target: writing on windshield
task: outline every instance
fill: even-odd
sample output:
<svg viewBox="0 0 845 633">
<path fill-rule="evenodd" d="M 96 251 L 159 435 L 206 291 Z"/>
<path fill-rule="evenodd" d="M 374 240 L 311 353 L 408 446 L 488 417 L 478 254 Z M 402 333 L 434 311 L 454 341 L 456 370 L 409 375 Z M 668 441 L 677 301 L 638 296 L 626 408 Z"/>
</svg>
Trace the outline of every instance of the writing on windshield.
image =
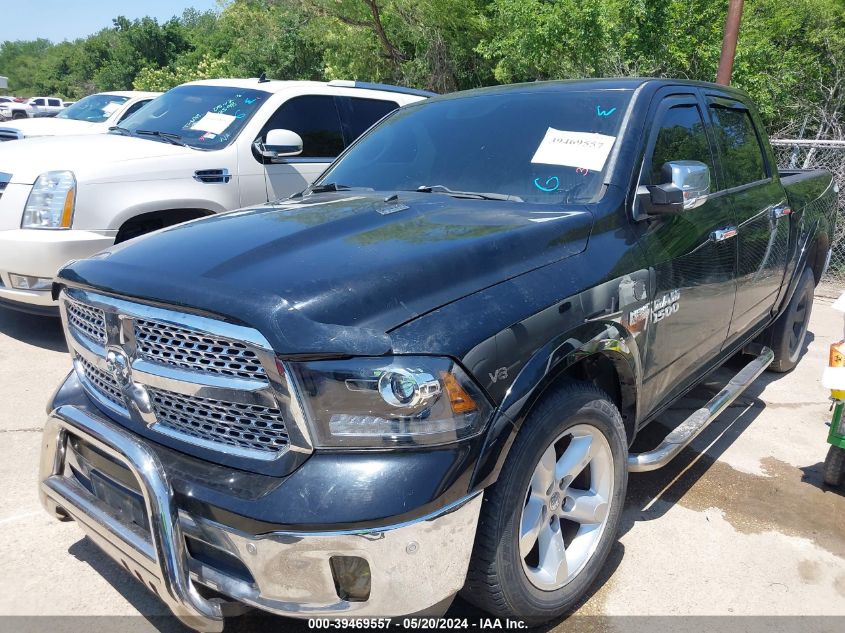
<svg viewBox="0 0 845 633">
<path fill-rule="evenodd" d="M 125 127 L 128 132 L 153 139 L 170 138 L 197 149 L 219 149 L 226 146 L 236 138 L 245 124 L 264 103 L 270 95 L 265 91 L 224 86 L 194 85 L 188 84 L 172 89 L 151 103 L 127 121 Z"/>
<path fill-rule="evenodd" d="M 601 195 L 610 154 L 616 143 L 631 93 L 626 90 L 526 90 L 432 100 L 400 109 L 362 138 L 317 183 L 329 182 L 384 191 L 408 190 L 447 194 L 473 194 L 489 199 L 555 204 L 594 201 Z"/>
</svg>

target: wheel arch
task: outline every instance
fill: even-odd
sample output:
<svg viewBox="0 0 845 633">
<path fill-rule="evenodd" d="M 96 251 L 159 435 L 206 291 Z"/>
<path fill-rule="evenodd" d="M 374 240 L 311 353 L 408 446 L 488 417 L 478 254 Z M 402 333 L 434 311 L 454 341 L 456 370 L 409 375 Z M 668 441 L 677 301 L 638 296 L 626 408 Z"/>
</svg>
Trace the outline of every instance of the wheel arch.
<svg viewBox="0 0 845 633">
<path fill-rule="evenodd" d="M 623 419 L 629 444 L 633 441 L 636 430 L 642 374 L 641 356 L 635 335 L 616 322 L 591 321 L 562 336 L 557 337 L 535 352 L 512 382 L 507 395 L 498 408 L 486 437 L 473 478 L 474 487 L 483 488 L 495 482 L 516 436 L 527 418 L 545 395 L 564 382 L 577 381 L 592 384 L 603 390 L 619 409 Z"/>
<path fill-rule="evenodd" d="M 125 219 L 118 229 L 115 239 L 116 244 L 153 231 L 203 217 L 214 215 L 214 211 L 203 208 L 170 208 L 157 210 L 141 212 Z"/>
</svg>

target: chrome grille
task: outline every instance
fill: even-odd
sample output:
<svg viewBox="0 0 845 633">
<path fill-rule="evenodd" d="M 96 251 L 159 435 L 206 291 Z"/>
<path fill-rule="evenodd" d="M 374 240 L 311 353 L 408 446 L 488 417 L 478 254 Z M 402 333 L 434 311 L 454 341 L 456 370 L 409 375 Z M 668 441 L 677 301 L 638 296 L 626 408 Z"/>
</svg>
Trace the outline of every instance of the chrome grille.
<svg viewBox="0 0 845 633">
<path fill-rule="evenodd" d="M 261 406 L 236 403 L 194 396 L 188 396 L 158 389 L 148 389 L 158 420 L 157 424 L 209 442 L 223 443 L 243 449 L 276 452 L 285 449 L 289 442 L 286 426 L 278 409 Z"/>
<path fill-rule="evenodd" d="M 97 343 L 102 344 L 106 343 L 106 334 L 105 315 L 103 310 L 76 302 L 68 299 L 65 303 L 69 325 L 75 331 L 85 337 Z"/>
<path fill-rule="evenodd" d="M 183 444 L 187 453 L 194 447 L 217 451 L 224 455 L 259 461 L 273 461 L 291 451 L 310 453 L 311 442 L 285 373 L 277 368 L 274 353 L 267 341 L 254 329 L 214 319 L 70 288 L 61 292 L 67 339 L 81 383 L 91 399 L 119 422 L 126 419 Z"/>
<path fill-rule="evenodd" d="M 83 369 L 84 378 L 88 381 L 90 385 L 113 404 L 125 410 L 125 404 L 121 389 L 114 380 L 108 373 L 101 370 L 82 357 L 78 357 L 78 361 Z"/>
<path fill-rule="evenodd" d="M 241 342 L 152 320 L 137 319 L 134 328 L 138 352 L 149 360 L 186 369 L 221 375 L 262 380 L 266 381 L 266 374 L 256 354 Z"/>
</svg>

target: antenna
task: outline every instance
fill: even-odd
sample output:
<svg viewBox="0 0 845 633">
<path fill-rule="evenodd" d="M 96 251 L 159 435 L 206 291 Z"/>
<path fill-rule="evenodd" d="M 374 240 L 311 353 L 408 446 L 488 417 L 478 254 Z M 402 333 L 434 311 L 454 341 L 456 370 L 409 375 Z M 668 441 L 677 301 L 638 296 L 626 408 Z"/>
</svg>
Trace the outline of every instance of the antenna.
<svg viewBox="0 0 845 633">
<path fill-rule="evenodd" d="M 269 82 L 269 81 L 266 76 L 266 72 L 262 72 L 259 78 L 258 79 L 258 83 L 264 83 Z"/>
</svg>

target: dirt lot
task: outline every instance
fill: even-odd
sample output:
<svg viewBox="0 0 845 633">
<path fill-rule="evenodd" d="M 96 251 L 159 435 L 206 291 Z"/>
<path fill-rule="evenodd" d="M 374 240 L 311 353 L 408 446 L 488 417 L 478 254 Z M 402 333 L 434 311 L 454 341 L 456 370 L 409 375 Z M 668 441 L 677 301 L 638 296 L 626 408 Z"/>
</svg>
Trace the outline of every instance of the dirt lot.
<svg viewBox="0 0 845 633">
<path fill-rule="evenodd" d="M 816 299 L 807 353 L 798 368 L 789 375 L 765 374 L 675 462 L 655 473 L 632 475 L 621 536 L 610 557 L 603 578 L 573 618 L 556 626 L 561 630 L 692 630 L 724 630 L 741 621 L 740 630 L 845 630 L 845 495 L 822 487 L 820 471 L 826 450 L 827 395 L 819 383 L 829 343 L 842 335 L 841 317 L 830 309 L 829 299 Z M 0 615 L 138 616 L 123 618 L 0 618 L 0 630 L 62 630 L 181 631 L 161 603 L 81 535 L 77 525 L 56 523 L 42 511 L 37 501 L 36 478 L 41 427 L 48 398 L 70 367 L 57 321 L 0 311 L 0 475 L 5 490 L 0 497 Z M 731 372 L 723 369 L 659 423 L 670 426 L 712 395 Z M 277 617 L 233 621 L 226 631 L 289 630 L 305 627 Z M 623 617 L 632 616 L 841 616 L 822 620 L 739 618 L 674 618 L 670 620 Z M 476 615 L 466 605 L 457 601 L 452 613 Z"/>
</svg>

